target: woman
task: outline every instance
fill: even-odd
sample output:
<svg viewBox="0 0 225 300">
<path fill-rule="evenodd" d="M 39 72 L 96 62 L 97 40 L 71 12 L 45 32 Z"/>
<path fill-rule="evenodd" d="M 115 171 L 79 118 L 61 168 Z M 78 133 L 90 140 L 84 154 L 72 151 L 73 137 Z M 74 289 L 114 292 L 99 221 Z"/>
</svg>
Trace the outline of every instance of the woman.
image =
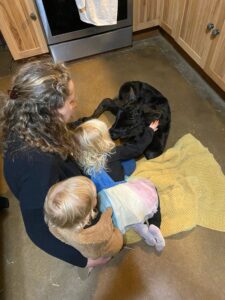
<svg viewBox="0 0 225 300">
<path fill-rule="evenodd" d="M 77 266 L 82 267 L 91 267 L 107 262 L 102 259 L 96 260 L 86 259 L 80 252 L 56 239 L 49 231 L 47 226 L 44 221 L 43 210 L 45 197 L 50 187 L 57 182 L 74 176 L 81 175 L 79 168 L 73 157 L 75 145 L 72 137 L 73 133 L 67 126 L 77 105 L 75 97 L 75 93 L 74 84 L 68 71 L 63 65 L 40 61 L 35 61 L 22 66 L 12 81 L 12 86 L 6 101 L 1 118 L 1 138 L 4 149 L 4 174 L 10 189 L 19 201 L 25 227 L 28 235 L 33 242 L 44 251 L 60 259 Z"/>
</svg>

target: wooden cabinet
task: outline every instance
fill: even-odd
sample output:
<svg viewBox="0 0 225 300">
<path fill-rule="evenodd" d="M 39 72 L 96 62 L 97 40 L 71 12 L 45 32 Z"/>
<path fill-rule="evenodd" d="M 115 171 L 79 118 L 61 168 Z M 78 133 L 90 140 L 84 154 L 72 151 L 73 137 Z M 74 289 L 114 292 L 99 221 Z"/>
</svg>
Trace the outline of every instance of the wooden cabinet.
<svg viewBox="0 0 225 300">
<path fill-rule="evenodd" d="M 161 0 L 133 0 L 133 31 L 143 30 L 144 29 L 156 26 L 160 24 L 161 6 Z"/>
<path fill-rule="evenodd" d="M 211 37 L 212 44 L 210 50 L 204 69 L 209 76 L 225 91 L 225 1 L 223 0 L 220 9 L 220 14 L 218 19 L 215 23 L 215 28 L 213 29 L 217 29 L 220 31 L 218 35 L 213 38 Z"/>
<path fill-rule="evenodd" d="M 167 33 L 173 37 L 176 35 L 177 27 L 177 25 L 181 16 L 181 12 L 183 11 L 182 6 L 183 8 L 183 1 L 171 0 L 164 0 L 162 1 L 161 18 L 160 25 Z"/>
<path fill-rule="evenodd" d="M 225 0 L 160 0 L 150 1 L 134 0 L 134 31 L 152 27 L 159 24 L 190 56 L 225 92 Z M 213 28 L 207 28 L 210 23 Z"/>
<path fill-rule="evenodd" d="M 36 10 L 35 6 L 32 0 L 0 0 L 0 29 L 2 33 L 12 55 L 15 60 L 19 59 L 33 56 L 48 52 L 47 46 Z"/>
<path fill-rule="evenodd" d="M 205 64 L 212 42 L 210 32 L 207 28 L 207 24 L 211 23 L 215 24 L 220 12 L 222 0 L 178 0 L 184 3 L 181 17 L 177 23 L 178 31 L 175 35 L 175 40 L 202 68 Z"/>
</svg>

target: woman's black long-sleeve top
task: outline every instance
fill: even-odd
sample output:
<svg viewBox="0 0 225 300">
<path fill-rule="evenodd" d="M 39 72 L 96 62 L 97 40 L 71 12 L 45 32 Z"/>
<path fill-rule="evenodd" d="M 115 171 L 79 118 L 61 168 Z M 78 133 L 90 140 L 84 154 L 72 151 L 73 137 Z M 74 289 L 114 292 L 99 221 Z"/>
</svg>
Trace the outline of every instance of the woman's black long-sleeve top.
<svg viewBox="0 0 225 300">
<path fill-rule="evenodd" d="M 81 175 L 81 173 L 75 161 L 71 159 L 63 160 L 59 155 L 50 153 L 43 152 L 37 149 L 23 148 L 23 143 L 18 140 L 10 144 L 4 156 L 4 174 L 7 182 L 11 190 L 19 201 L 25 227 L 28 235 L 33 242 L 40 248 L 51 255 L 74 265 L 81 267 L 85 267 L 88 259 L 81 255 L 81 253 L 72 247 L 63 243 L 51 234 L 44 220 L 43 208 L 46 195 L 50 187 L 57 182 L 74 176 Z"/>
</svg>

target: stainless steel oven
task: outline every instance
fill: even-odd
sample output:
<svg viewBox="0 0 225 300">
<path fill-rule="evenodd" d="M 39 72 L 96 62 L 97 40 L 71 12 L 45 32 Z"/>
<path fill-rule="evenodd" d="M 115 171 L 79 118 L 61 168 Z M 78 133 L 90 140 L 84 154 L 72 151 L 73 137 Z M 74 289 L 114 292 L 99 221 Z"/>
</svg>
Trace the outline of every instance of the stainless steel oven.
<svg viewBox="0 0 225 300">
<path fill-rule="evenodd" d="M 49 46 L 50 51 L 55 62 L 69 61 L 75 59 L 88 56 L 99 53 L 132 45 L 132 0 L 118 0 L 118 11 L 117 24 L 108 26 L 96 26 L 82 22 L 80 19 L 78 9 L 74 0 L 36 0 L 36 3 Z"/>
</svg>

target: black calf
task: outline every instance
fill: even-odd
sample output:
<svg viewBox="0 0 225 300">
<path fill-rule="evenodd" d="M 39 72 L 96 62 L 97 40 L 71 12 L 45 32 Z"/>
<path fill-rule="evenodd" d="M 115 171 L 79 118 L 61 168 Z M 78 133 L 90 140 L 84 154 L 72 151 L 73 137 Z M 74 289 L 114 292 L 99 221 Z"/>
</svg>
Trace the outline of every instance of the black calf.
<svg viewBox="0 0 225 300">
<path fill-rule="evenodd" d="M 110 129 L 111 138 L 115 140 L 119 138 L 124 141 L 127 142 L 135 143 L 136 137 L 142 134 L 145 127 L 155 120 L 159 120 L 158 130 L 156 131 L 152 142 L 144 153 L 145 157 L 149 159 L 159 156 L 164 151 L 170 127 L 171 117 L 170 106 L 169 108 L 168 100 L 157 90 L 148 84 L 140 81 L 130 81 L 121 86 L 118 97 L 113 100 L 109 98 L 103 99 L 94 112 L 90 117 L 82 118 L 75 123 L 76 126 L 85 121 L 94 118 L 98 118 L 104 111 L 109 111 L 116 116 L 116 120 Z"/>
</svg>

